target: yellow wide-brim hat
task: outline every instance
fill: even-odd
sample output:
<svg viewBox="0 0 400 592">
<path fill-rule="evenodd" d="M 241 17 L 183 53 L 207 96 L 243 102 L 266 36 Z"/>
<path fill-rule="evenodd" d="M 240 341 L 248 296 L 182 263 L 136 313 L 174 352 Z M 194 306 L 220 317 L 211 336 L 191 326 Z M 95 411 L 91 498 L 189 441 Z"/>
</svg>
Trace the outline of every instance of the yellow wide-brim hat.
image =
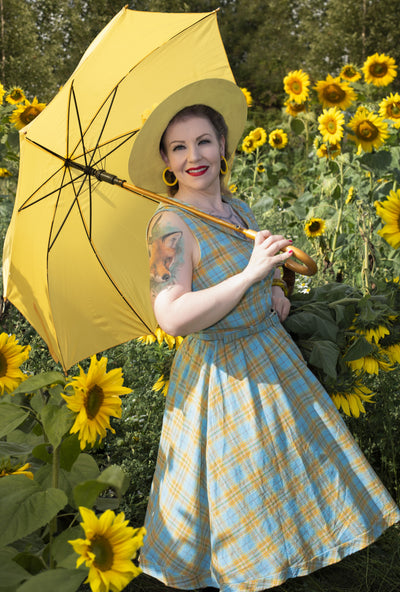
<svg viewBox="0 0 400 592">
<path fill-rule="evenodd" d="M 166 166 L 160 154 L 159 148 L 162 135 L 172 118 L 185 107 L 197 104 L 204 104 L 219 112 L 223 117 L 227 125 L 228 131 L 226 154 L 230 169 L 233 160 L 233 156 L 244 129 L 247 117 L 247 105 L 245 97 L 242 91 L 235 83 L 225 79 L 212 78 L 200 80 L 183 87 L 174 93 L 154 108 L 137 134 L 134 142 L 129 161 L 129 174 L 134 184 L 138 187 L 158 193 L 165 193 L 167 188 L 162 179 L 162 173 Z"/>
</svg>

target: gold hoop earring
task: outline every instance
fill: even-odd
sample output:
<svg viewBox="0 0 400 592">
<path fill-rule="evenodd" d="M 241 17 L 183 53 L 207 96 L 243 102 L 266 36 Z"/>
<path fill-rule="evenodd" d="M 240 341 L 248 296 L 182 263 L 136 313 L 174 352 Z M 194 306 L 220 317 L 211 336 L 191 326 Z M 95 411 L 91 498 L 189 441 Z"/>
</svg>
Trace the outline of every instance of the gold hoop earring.
<svg viewBox="0 0 400 592">
<path fill-rule="evenodd" d="M 163 172 L 162 175 L 163 180 L 166 185 L 170 187 L 171 187 L 177 184 L 178 182 L 177 178 L 176 177 L 169 167 L 166 167 Z M 167 173 L 174 178 L 174 181 L 172 182 L 168 181 L 166 175 L 168 174 Z"/>
<path fill-rule="evenodd" d="M 223 156 L 221 156 L 221 160 L 220 171 L 221 175 L 226 175 L 228 171 L 228 164 L 226 158 Z"/>
</svg>

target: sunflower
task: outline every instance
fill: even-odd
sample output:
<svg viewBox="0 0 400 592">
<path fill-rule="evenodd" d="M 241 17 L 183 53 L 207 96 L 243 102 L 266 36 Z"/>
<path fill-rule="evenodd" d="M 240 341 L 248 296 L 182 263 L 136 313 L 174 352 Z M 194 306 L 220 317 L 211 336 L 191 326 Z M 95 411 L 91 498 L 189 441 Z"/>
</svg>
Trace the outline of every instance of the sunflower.
<svg viewBox="0 0 400 592">
<path fill-rule="evenodd" d="M 115 434 L 115 430 L 110 426 L 110 416 L 121 418 L 121 401 L 120 396 L 131 392 L 131 390 L 123 386 L 123 378 L 121 368 L 106 372 L 107 358 L 103 357 L 98 361 L 95 355 L 91 357 L 90 365 L 87 376 L 79 365 L 80 375 L 74 378 L 66 387 L 73 387 L 74 395 L 62 395 L 67 404 L 68 408 L 77 414 L 74 424 L 69 433 L 78 433 L 81 449 L 85 449 L 86 443 L 94 445 L 99 435 L 100 442 L 106 435 L 107 428 Z"/>
<path fill-rule="evenodd" d="M 293 117 L 296 117 L 299 113 L 307 111 L 307 107 L 305 102 L 298 103 L 290 99 L 287 99 L 284 104 L 286 108 L 286 112 Z"/>
<path fill-rule="evenodd" d="M 347 82 L 341 81 L 339 77 L 334 78 L 329 74 L 326 79 L 327 80 L 318 81 L 314 88 L 315 88 L 318 94 L 318 99 L 322 104 L 324 108 L 333 107 L 337 107 L 343 110 L 347 109 L 357 98 L 355 91 L 351 88 Z"/>
<path fill-rule="evenodd" d="M 21 466 L 22 465 L 13 466 L 10 461 L 6 461 L 0 465 L 0 478 L 9 475 L 24 475 L 30 479 L 33 480 L 34 477 L 32 472 L 28 470 L 31 466 L 30 463 L 27 463 Z"/>
<path fill-rule="evenodd" d="M 345 202 L 346 205 L 350 203 L 352 201 L 354 194 L 354 186 L 350 186 L 350 188 L 349 188 Z"/>
<path fill-rule="evenodd" d="M 4 392 L 11 393 L 17 388 L 20 383 L 26 380 L 27 376 L 20 369 L 21 364 L 28 359 L 31 347 L 18 345 L 18 341 L 14 335 L 9 336 L 6 332 L 0 333 L 0 395 L 4 395 Z"/>
<path fill-rule="evenodd" d="M 319 218 L 312 218 L 304 225 L 304 230 L 307 236 L 311 238 L 317 237 L 322 235 L 325 231 L 326 223 L 323 219 Z"/>
<path fill-rule="evenodd" d="M 21 102 L 26 100 L 25 94 L 23 90 L 19 87 L 14 87 L 7 93 L 6 100 L 6 101 L 10 103 L 11 104 L 17 104 Z"/>
<path fill-rule="evenodd" d="M 251 94 L 250 91 L 249 92 L 247 88 L 241 88 L 242 91 L 245 97 L 246 101 L 248 107 L 251 107 L 253 103 L 253 99 Z"/>
<path fill-rule="evenodd" d="M 129 583 L 133 579 L 141 573 L 141 569 L 132 562 L 143 543 L 143 538 L 146 533 L 145 528 L 134 528 L 127 526 L 128 522 L 123 512 L 117 515 L 111 510 L 107 510 L 98 518 L 92 510 L 81 506 L 79 510 L 83 520 L 81 525 L 86 537 L 68 541 L 79 556 L 76 563 L 77 569 L 84 563 L 89 569 L 89 574 L 85 583 L 89 583 L 92 592 L 118 592 L 124 589 Z"/>
<path fill-rule="evenodd" d="M 400 189 L 396 191 L 391 190 L 385 202 L 375 201 L 374 206 L 375 205 L 377 213 L 386 224 L 383 228 L 378 231 L 378 234 L 388 242 L 393 248 L 397 249 L 400 245 Z"/>
<path fill-rule="evenodd" d="M 5 91 L 4 87 L 0 82 L 0 103 L 4 102 L 3 101 L 4 95 L 6 91 Z"/>
<path fill-rule="evenodd" d="M 172 349 L 174 346 L 179 347 L 184 338 L 180 336 L 174 337 L 164 332 L 160 327 L 156 327 L 155 334 L 150 334 L 142 336 L 137 338 L 138 341 L 146 344 L 147 345 L 157 342 L 161 345 L 165 342 L 168 346 L 169 349 Z"/>
<path fill-rule="evenodd" d="M 265 172 L 265 168 L 263 164 L 264 163 L 258 163 L 256 169 L 257 173 L 258 173 L 262 174 L 261 173 Z"/>
<path fill-rule="evenodd" d="M 355 142 L 357 146 L 367 152 L 371 152 L 373 148 L 377 149 L 382 145 L 389 135 L 387 128 L 387 123 L 380 117 L 376 114 L 363 107 L 359 107 L 353 117 L 348 124 L 349 128 L 353 131 L 355 135 L 349 135 L 349 139 Z"/>
<path fill-rule="evenodd" d="M 344 66 L 341 71 L 339 76 L 349 82 L 354 82 L 360 79 L 361 78 L 361 74 L 357 68 L 357 67 L 352 64 L 347 64 L 349 65 Z"/>
<path fill-rule="evenodd" d="M 3 178 L 11 176 L 11 172 L 7 170 L 9 169 L 3 168 L 1 166 L 0 171 L 0 178 Z"/>
<path fill-rule="evenodd" d="M 249 154 L 255 151 L 256 149 L 255 140 L 249 135 L 244 138 L 244 139 L 242 143 L 242 151 L 247 153 Z"/>
<path fill-rule="evenodd" d="M 387 372 L 394 369 L 392 365 L 385 360 L 385 352 L 377 348 L 376 351 L 372 352 L 368 355 L 362 357 L 358 359 L 347 362 L 348 366 L 354 371 L 358 372 L 363 371 L 369 374 L 373 374 L 378 375 L 380 370 Z"/>
<path fill-rule="evenodd" d="M 283 81 L 284 83 L 284 88 L 285 92 L 289 95 L 289 100 L 298 103 L 304 103 L 308 99 L 310 80 L 309 76 L 301 70 L 290 71 Z"/>
<path fill-rule="evenodd" d="M 335 405 L 339 410 L 342 409 L 346 415 L 351 416 L 359 417 L 360 413 L 365 413 L 363 402 L 371 402 L 371 399 L 374 395 L 371 390 L 361 383 L 360 380 L 355 380 L 352 385 L 345 390 L 339 390 L 339 388 L 332 392 L 330 395 Z"/>
<path fill-rule="evenodd" d="M 394 59 L 384 54 L 375 53 L 374 55 L 368 57 L 362 68 L 364 74 L 365 80 L 368 84 L 372 84 L 376 86 L 386 86 L 391 83 L 397 74 L 397 66 Z"/>
<path fill-rule="evenodd" d="M 336 106 L 329 109 L 324 109 L 322 114 L 318 117 L 319 126 L 319 130 L 322 136 L 324 142 L 327 142 L 331 144 L 337 144 L 342 139 L 343 135 L 344 115 Z"/>
<path fill-rule="evenodd" d="M 229 186 L 229 191 L 232 193 L 236 193 L 238 189 L 237 184 L 234 183 Z"/>
<path fill-rule="evenodd" d="M 162 374 L 153 386 L 152 389 L 153 390 L 157 392 L 161 391 L 164 396 L 166 396 L 168 391 L 169 385 L 169 379 L 165 379 L 164 374 Z"/>
<path fill-rule="evenodd" d="M 385 119 L 390 119 L 393 123 L 394 128 L 400 128 L 400 93 L 394 93 L 396 94 L 391 93 L 390 95 L 382 100 L 379 105 L 379 115 Z"/>
<path fill-rule="evenodd" d="M 393 364 L 400 364 L 400 342 L 397 343 L 386 347 L 382 348 L 384 353 L 388 358 L 390 363 Z"/>
<path fill-rule="evenodd" d="M 260 147 L 265 143 L 267 139 L 267 135 L 265 130 L 260 127 L 256 128 L 250 132 L 249 136 L 253 139 L 255 147 Z"/>
<path fill-rule="evenodd" d="M 287 145 L 288 141 L 288 137 L 286 133 L 281 129 L 274 129 L 269 135 L 268 143 L 274 148 L 278 149 L 282 149 Z"/>
<path fill-rule="evenodd" d="M 342 152 L 342 150 L 340 146 L 340 144 L 320 144 L 322 145 L 318 146 L 317 153 L 318 158 L 332 158 L 332 160 Z"/>
<path fill-rule="evenodd" d="M 38 102 L 36 96 L 31 103 L 27 100 L 24 101 L 24 104 L 19 105 L 13 112 L 10 118 L 10 122 L 14 124 L 17 129 L 20 130 L 28 124 L 39 115 L 41 111 L 45 108 L 46 104 Z"/>
</svg>

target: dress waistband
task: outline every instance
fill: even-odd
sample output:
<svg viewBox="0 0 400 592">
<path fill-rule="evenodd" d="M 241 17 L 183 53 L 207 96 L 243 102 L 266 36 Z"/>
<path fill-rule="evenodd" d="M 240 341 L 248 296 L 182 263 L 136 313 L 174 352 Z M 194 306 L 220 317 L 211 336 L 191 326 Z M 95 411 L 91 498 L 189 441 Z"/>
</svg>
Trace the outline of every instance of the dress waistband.
<svg viewBox="0 0 400 592">
<path fill-rule="evenodd" d="M 224 329 L 205 331 L 190 334 L 189 339 L 196 339 L 204 341 L 215 341 L 219 340 L 225 342 L 225 343 L 234 341 L 240 338 L 262 332 L 274 326 L 280 325 L 280 321 L 276 312 L 273 312 L 270 316 L 266 317 L 263 322 L 255 324 L 254 326 L 245 327 L 242 329 Z"/>
</svg>

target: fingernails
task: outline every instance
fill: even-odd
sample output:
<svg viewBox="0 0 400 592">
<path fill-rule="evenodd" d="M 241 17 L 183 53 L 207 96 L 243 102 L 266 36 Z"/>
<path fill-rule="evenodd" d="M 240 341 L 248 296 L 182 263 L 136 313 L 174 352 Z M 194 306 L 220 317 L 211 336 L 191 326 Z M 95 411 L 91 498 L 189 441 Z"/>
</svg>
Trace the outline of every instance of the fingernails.
<svg viewBox="0 0 400 592">
<path fill-rule="evenodd" d="M 293 252 L 295 251 L 291 250 L 286 251 L 291 255 L 292 253 L 293 255 Z"/>
<path fill-rule="evenodd" d="M 293 240 L 292 239 L 288 239 L 290 243 L 293 243 Z"/>
</svg>

